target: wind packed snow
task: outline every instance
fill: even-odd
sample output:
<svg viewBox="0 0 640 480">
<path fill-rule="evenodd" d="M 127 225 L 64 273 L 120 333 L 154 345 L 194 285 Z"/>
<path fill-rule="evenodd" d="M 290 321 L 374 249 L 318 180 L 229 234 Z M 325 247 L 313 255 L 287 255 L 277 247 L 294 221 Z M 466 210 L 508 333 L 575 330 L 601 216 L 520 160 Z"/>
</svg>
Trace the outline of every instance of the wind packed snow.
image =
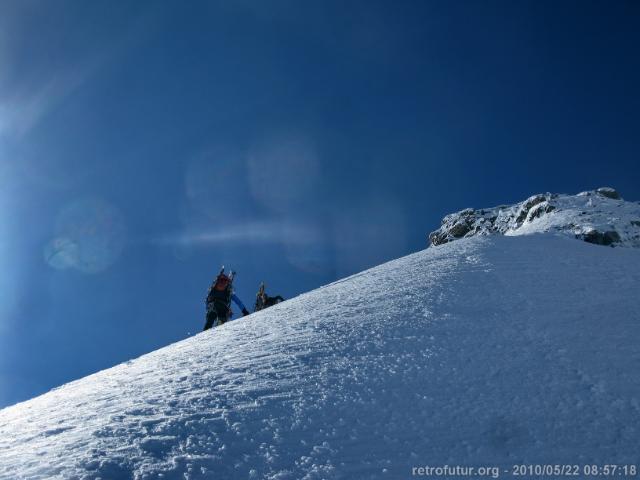
<svg viewBox="0 0 640 480">
<path fill-rule="evenodd" d="M 430 244 L 439 245 L 453 240 L 479 235 L 500 234 L 516 236 L 537 233 L 553 233 L 581 239 L 590 243 L 615 246 L 640 247 L 640 203 L 623 200 L 617 191 L 609 187 L 602 187 L 596 190 L 582 192 L 576 195 L 553 194 L 549 193 L 534 195 L 522 202 L 512 205 L 504 205 L 492 208 L 478 210 L 470 208 L 446 216 L 442 221 L 441 227 L 429 235 Z"/>
<path fill-rule="evenodd" d="M 426 465 L 509 466 L 520 463 L 571 464 L 638 464 L 640 439 L 640 249 L 606 248 L 552 235 L 510 237 L 493 235 L 468 238 L 429 249 L 370 270 L 67 385 L 39 397 L 0 411 L 0 479 L 329 479 L 336 478 L 411 479 L 412 468 Z M 175 319 L 181 322 L 199 323 L 199 319 Z"/>
</svg>

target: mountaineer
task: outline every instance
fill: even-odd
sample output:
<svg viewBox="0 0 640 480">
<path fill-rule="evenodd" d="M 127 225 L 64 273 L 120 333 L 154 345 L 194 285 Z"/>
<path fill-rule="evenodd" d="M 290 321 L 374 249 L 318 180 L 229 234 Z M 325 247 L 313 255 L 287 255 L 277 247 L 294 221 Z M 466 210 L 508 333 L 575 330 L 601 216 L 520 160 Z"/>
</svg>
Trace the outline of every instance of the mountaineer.
<svg viewBox="0 0 640 480">
<path fill-rule="evenodd" d="M 203 330 L 207 330 L 215 326 L 222 325 L 232 317 L 231 300 L 240 308 L 244 316 L 249 315 L 249 312 L 241 301 L 235 294 L 233 290 L 233 281 L 236 273 L 232 271 L 226 274 L 223 267 L 209 289 L 206 299 L 206 322 Z"/>
</svg>

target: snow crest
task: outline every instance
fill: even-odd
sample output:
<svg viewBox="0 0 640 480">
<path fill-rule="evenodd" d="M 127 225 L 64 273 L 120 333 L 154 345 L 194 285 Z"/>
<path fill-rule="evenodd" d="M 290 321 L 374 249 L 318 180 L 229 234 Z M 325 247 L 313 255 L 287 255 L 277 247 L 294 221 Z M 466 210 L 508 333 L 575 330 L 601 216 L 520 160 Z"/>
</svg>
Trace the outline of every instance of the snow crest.
<svg viewBox="0 0 640 480">
<path fill-rule="evenodd" d="M 615 189 L 608 187 L 603 187 L 593 191 L 587 191 L 574 195 L 567 195 L 546 193 L 534 195 L 522 202 L 512 205 L 477 210 L 469 208 L 446 216 L 442 221 L 441 227 L 429 235 L 430 245 L 440 245 L 457 239 L 480 235 L 498 234 L 511 235 L 526 235 L 536 233 L 554 233 L 581 239 L 587 242 L 602 245 L 634 247 L 640 247 L 640 203 L 624 201 Z"/>
<path fill-rule="evenodd" d="M 552 236 L 507 237 L 487 236 L 460 240 L 391 262 L 67 385 L 39 397 L 0 411 L 0 479 L 118 480 L 123 479 L 263 479 L 280 480 L 412 478 L 412 468 L 427 465 L 494 465 L 508 469 L 515 464 L 637 464 L 640 441 L 640 295 L 640 250 L 609 249 Z"/>
</svg>

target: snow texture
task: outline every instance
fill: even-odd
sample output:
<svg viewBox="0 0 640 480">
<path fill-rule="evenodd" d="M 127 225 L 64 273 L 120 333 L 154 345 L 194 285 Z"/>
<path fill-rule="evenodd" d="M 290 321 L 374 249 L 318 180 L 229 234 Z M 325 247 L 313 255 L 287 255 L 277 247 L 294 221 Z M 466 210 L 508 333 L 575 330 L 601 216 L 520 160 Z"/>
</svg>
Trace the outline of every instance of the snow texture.
<svg viewBox="0 0 640 480">
<path fill-rule="evenodd" d="M 551 235 L 511 237 L 494 235 L 468 238 L 429 249 L 380 266 L 54 390 L 40 397 L 0 410 L 0 479 L 275 479 L 410 478 L 413 465 L 510 465 L 521 463 L 638 464 L 640 439 L 640 250 L 610 249 Z"/>
<path fill-rule="evenodd" d="M 594 244 L 617 246 L 640 247 L 640 203 L 624 201 L 613 188 L 603 187 L 593 191 L 588 191 L 573 195 L 566 195 L 546 193 L 534 195 L 522 202 L 512 205 L 476 210 L 469 208 L 444 217 L 441 227 L 429 235 L 429 240 L 432 245 L 439 245 L 453 240 L 479 235 L 499 234 L 510 235 L 526 235 L 534 233 L 554 233 L 577 238 Z"/>
</svg>

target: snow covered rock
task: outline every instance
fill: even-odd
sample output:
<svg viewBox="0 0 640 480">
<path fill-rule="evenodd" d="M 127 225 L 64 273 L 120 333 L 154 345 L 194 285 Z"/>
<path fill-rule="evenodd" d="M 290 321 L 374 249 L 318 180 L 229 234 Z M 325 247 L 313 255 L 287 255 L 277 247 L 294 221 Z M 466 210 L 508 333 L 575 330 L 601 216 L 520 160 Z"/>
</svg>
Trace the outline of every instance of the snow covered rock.
<svg viewBox="0 0 640 480">
<path fill-rule="evenodd" d="M 640 439 L 640 295 L 640 249 L 604 248 L 552 235 L 510 237 L 495 235 L 461 239 L 382 265 L 118 366 L 70 383 L 32 400 L 0 410 L 0 480 L 303 479 L 410 479 L 414 468 L 445 465 L 490 466 L 511 471 L 514 464 L 576 464 L 583 479 L 585 465 L 638 464 Z M 200 325 L 200 319 L 175 319 L 179 321 Z M 530 202 L 529 211 L 549 200 Z"/>
<path fill-rule="evenodd" d="M 492 234 L 515 235 L 549 232 L 574 237 L 593 244 L 616 246 L 640 247 L 640 204 L 624 201 L 615 189 L 608 187 L 601 187 L 594 191 L 583 192 L 577 195 L 537 194 L 518 204 L 477 210 L 469 208 L 446 216 L 442 221 L 441 227 L 429 235 L 430 245 L 440 245 L 460 238 Z"/>
</svg>

